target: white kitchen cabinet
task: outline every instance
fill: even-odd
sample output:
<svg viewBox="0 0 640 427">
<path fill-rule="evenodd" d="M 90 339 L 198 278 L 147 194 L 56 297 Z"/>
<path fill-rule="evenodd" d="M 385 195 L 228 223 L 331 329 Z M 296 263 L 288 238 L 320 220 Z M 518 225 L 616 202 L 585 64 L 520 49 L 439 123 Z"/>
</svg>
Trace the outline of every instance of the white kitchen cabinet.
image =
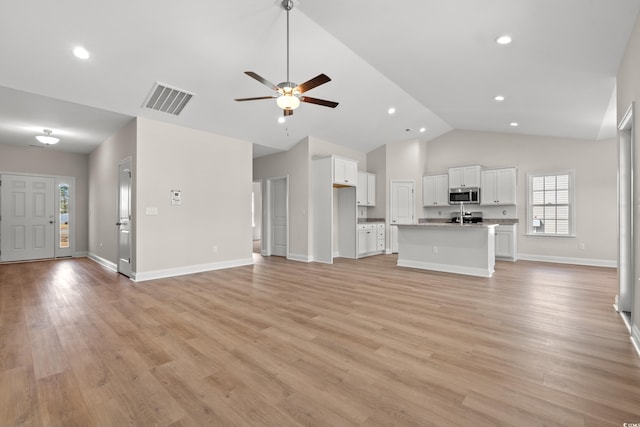
<svg viewBox="0 0 640 427">
<path fill-rule="evenodd" d="M 503 169 L 483 170 L 481 173 L 481 187 L 480 196 L 482 205 L 516 205 L 516 181 L 517 173 L 516 168 L 505 168 Z"/>
<path fill-rule="evenodd" d="M 358 206 L 375 206 L 376 184 L 376 175 L 371 173 L 359 171 L 358 174 L 358 182 L 357 186 L 356 193 L 357 202 Z"/>
<path fill-rule="evenodd" d="M 449 188 L 480 187 L 480 177 L 481 165 L 472 165 L 470 166 L 454 167 L 448 169 L 448 174 Z"/>
<path fill-rule="evenodd" d="M 358 255 L 363 256 L 366 254 L 370 254 L 377 251 L 377 224 L 374 223 L 370 224 L 358 224 Z"/>
<path fill-rule="evenodd" d="M 385 227 L 384 223 L 365 223 L 363 224 L 358 224 L 358 257 L 361 257 L 379 254 L 384 252 L 385 248 Z"/>
<path fill-rule="evenodd" d="M 438 206 L 449 206 L 449 197 L 448 174 L 440 174 L 438 175 L 431 175 L 423 176 L 423 207 Z"/>
<path fill-rule="evenodd" d="M 333 156 L 334 166 L 334 170 L 333 183 L 336 184 L 350 186 L 357 186 L 358 179 L 357 170 L 357 161 L 349 159 Z"/>
<path fill-rule="evenodd" d="M 512 224 L 510 225 L 500 225 L 496 227 L 495 238 L 495 255 L 496 259 L 500 259 L 512 261 L 517 261 L 517 224 Z"/>
</svg>

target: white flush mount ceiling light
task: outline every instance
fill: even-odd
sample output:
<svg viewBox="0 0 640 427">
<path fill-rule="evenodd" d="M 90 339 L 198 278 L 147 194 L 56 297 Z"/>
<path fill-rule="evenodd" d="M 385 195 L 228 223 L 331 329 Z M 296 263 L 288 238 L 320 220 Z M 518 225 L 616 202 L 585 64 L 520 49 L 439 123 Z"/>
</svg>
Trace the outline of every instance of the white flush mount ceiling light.
<svg viewBox="0 0 640 427">
<path fill-rule="evenodd" d="M 496 43 L 500 45 L 507 45 L 511 43 L 512 41 L 512 40 L 511 36 L 507 35 L 503 35 L 496 38 Z"/>
<path fill-rule="evenodd" d="M 43 131 L 44 135 L 40 135 L 36 136 L 36 139 L 40 142 L 46 145 L 51 145 L 55 144 L 59 142 L 59 138 L 55 137 L 52 136 L 52 130 L 48 129 L 43 129 Z"/>
<path fill-rule="evenodd" d="M 90 54 L 85 48 L 81 46 L 78 46 L 73 49 L 73 53 L 77 58 L 85 60 L 90 58 Z"/>
<path fill-rule="evenodd" d="M 419 130 L 420 133 L 422 133 L 426 132 L 427 128 L 426 130 L 426 127 L 421 127 Z"/>
</svg>

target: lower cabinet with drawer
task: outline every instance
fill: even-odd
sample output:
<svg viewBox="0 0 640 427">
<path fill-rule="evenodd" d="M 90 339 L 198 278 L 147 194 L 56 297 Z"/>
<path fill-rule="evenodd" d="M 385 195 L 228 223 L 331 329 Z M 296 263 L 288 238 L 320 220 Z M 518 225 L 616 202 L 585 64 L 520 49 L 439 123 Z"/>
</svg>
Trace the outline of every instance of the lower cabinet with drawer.
<svg viewBox="0 0 640 427">
<path fill-rule="evenodd" d="M 362 224 L 358 224 L 358 257 L 361 257 L 379 254 L 384 252 L 385 248 L 385 223 L 364 223 Z"/>
<path fill-rule="evenodd" d="M 500 225 L 496 227 L 495 238 L 495 258 L 504 260 L 513 261 L 517 261 L 517 227 L 516 223 L 511 225 Z"/>
</svg>

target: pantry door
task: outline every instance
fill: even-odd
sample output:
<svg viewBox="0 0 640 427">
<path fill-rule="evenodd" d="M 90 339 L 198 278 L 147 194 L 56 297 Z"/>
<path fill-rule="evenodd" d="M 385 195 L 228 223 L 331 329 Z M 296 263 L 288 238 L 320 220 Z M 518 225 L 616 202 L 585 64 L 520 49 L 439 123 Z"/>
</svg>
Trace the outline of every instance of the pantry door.
<svg viewBox="0 0 640 427">
<path fill-rule="evenodd" d="M 0 258 L 1 262 L 54 258 L 55 214 L 54 177 L 48 177 L 9 175 L 3 174 L 1 180 L 0 237 Z"/>
</svg>

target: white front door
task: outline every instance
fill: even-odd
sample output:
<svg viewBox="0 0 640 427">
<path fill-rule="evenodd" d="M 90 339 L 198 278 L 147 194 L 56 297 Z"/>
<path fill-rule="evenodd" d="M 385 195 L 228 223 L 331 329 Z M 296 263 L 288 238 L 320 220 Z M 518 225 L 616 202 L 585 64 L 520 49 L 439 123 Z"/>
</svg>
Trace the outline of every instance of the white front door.
<svg viewBox="0 0 640 427">
<path fill-rule="evenodd" d="M 287 178 L 278 178 L 270 181 L 271 185 L 271 189 L 270 194 L 271 198 L 270 202 L 271 212 L 271 255 L 283 256 L 287 256 L 288 225 L 287 208 Z"/>
<path fill-rule="evenodd" d="M 54 187 L 54 178 L 46 177 L 11 175 L 2 175 L 1 191 L 0 232 L 1 239 L 0 248 L 0 261 L 15 261 L 50 258 L 54 258 L 55 210 Z"/>
<path fill-rule="evenodd" d="M 131 186 L 132 180 L 131 159 L 127 159 L 119 164 L 119 183 L 118 206 L 118 220 L 116 224 L 118 228 L 118 272 L 128 277 L 131 277 L 131 262 L 132 252 L 131 229 L 131 220 L 132 216 L 131 205 Z"/>
</svg>

